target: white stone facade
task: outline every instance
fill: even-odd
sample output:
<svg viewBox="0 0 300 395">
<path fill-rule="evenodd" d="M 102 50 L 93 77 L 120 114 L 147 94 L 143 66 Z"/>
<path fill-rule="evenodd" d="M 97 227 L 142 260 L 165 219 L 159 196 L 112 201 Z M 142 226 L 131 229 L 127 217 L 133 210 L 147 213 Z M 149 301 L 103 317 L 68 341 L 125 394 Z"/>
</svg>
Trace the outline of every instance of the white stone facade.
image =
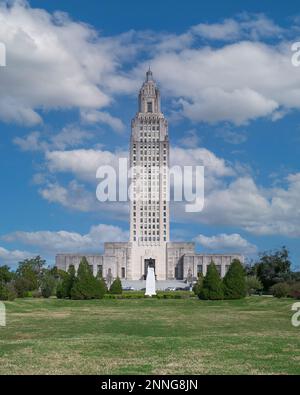
<svg viewBox="0 0 300 395">
<path fill-rule="evenodd" d="M 169 151 L 168 123 L 161 111 L 160 92 L 149 69 L 139 94 L 138 111 L 131 125 L 130 156 L 130 166 L 132 170 L 132 195 L 130 211 L 130 241 L 122 243 L 118 242 L 104 243 L 104 255 L 76 254 L 58 254 L 56 258 L 56 266 L 66 271 L 71 264 L 77 269 L 82 257 L 86 257 L 95 275 L 101 270 L 104 278 L 111 272 L 112 278 L 119 277 L 128 280 L 139 280 L 144 279 L 147 272 L 147 266 L 150 260 L 154 263 L 156 280 L 164 280 L 185 279 L 189 276 L 196 278 L 200 271 L 205 275 L 207 265 L 213 260 L 223 278 L 232 260 L 236 258 L 243 262 L 243 256 L 235 254 L 217 255 L 195 254 L 195 244 L 186 242 L 170 242 L 168 183 Z"/>
</svg>

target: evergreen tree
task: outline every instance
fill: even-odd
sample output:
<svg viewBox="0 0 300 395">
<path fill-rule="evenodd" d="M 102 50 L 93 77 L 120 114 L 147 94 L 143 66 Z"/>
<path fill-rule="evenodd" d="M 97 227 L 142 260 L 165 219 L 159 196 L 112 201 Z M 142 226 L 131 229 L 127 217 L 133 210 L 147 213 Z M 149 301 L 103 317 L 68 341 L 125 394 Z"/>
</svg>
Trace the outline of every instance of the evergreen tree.
<svg viewBox="0 0 300 395">
<path fill-rule="evenodd" d="M 97 277 L 97 278 L 100 283 L 102 288 L 103 286 L 104 290 L 104 293 L 107 294 L 108 292 L 108 288 L 105 280 L 102 275 L 102 273 L 98 272 Z"/>
<path fill-rule="evenodd" d="M 110 288 L 110 291 L 108 291 L 112 294 L 122 294 L 122 285 L 121 281 L 119 277 L 117 277 L 113 282 Z"/>
<path fill-rule="evenodd" d="M 199 273 L 198 276 L 197 282 L 195 283 L 193 287 L 193 291 L 195 294 L 195 295 L 199 297 L 203 284 L 203 282 L 204 278 L 202 273 Z"/>
<path fill-rule="evenodd" d="M 245 271 L 241 263 L 238 259 L 234 259 L 231 264 L 228 271 L 225 276 L 223 281 L 224 289 L 224 295 L 226 299 L 240 299 L 246 297 L 246 284 Z"/>
<path fill-rule="evenodd" d="M 220 276 L 213 261 L 208 266 L 206 276 L 204 277 L 202 289 L 201 290 L 199 296 L 200 299 L 211 300 L 218 300 L 223 299 L 224 296 L 223 287 L 222 281 Z"/>
<path fill-rule="evenodd" d="M 64 279 L 62 283 L 62 287 L 64 298 L 71 298 L 71 291 L 74 284 L 75 278 L 76 278 L 76 274 L 74 265 L 70 265 L 68 269 L 67 275 Z"/>
<path fill-rule="evenodd" d="M 84 256 L 81 261 L 78 269 L 77 276 L 74 281 L 71 291 L 71 299 L 99 299 L 103 298 L 105 291 L 102 283 L 98 279 L 94 277 L 87 260 Z"/>
</svg>

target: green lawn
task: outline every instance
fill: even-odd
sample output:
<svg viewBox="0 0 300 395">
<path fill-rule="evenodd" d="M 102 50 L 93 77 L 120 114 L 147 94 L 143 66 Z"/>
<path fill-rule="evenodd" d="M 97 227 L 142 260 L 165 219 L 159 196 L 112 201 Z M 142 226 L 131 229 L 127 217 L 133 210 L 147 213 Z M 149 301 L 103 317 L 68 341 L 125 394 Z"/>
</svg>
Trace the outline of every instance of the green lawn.
<svg viewBox="0 0 300 395">
<path fill-rule="evenodd" d="M 196 299 L 168 300 L 147 299 L 125 300 L 80 301 L 29 299 L 6 302 L 7 314 L 7 328 L 0 328 L 0 374 L 289 374 L 300 374 L 300 328 L 294 328 L 291 324 L 291 310 L 292 300 L 284 299 L 280 300 L 266 297 L 253 297 L 240 301 L 200 301 Z"/>
</svg>

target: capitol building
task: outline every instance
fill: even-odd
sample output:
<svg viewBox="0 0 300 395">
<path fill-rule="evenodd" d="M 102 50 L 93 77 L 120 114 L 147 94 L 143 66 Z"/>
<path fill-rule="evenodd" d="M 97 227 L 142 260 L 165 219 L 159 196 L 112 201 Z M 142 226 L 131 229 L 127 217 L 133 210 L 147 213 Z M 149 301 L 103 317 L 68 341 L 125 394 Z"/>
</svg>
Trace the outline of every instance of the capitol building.
<svg viewBox="0 0 300 395">
<path fill-rule="evenodd" d="M 161 110 L 160 92 L 149 69 L 146 74 L 146 78 L 140 90 L 138 100 L 138 110 L 131 124 L 130 155 L 130 166 L 133 172 L 132 181 L 132 196 L 130 204 L 130 240 L 125 242 L 110 242 L 104 243 L 104 254 L 67 254 L 61 253 L 56 256 L 56 265 L 59 269 L 68 270 L 69 265 L 74 265 L 77 270 L 82 256 L 86 257 L 95 275 L 100 271 L 105 279 L 108 274 L 113 278 L 119 277 L 123 280 L 135 281 L 145 279 L 147 272 L 148 265 L 154 267 L 155 274 L 157 281 L 168 280 L 185 280 L 189 277 L 196 278 L 199 273 L 206 274 L 207 266 L 213 261 L 223 278 L 233 259 L 239 259 L 243 264 L 244 256 L 237 254 L 215 254 L 195 253 L 195 242 L 170 242 L 170 215 L 168 194 L 169 186 L 169 177 L 167 171 L 169 167 L 169 144 L 168 123 Z"/>
</svg>

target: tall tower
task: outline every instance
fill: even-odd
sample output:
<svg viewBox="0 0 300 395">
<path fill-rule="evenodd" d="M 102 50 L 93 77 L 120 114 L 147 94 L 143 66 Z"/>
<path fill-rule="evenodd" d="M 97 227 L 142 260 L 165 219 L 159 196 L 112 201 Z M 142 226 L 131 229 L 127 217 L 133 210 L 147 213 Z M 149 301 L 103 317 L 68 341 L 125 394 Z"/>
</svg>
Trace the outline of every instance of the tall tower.
<svg viewBox="0 0 300 395">
<path fill-rule="evenodd" d="M 168 124 L 161 111 L 160 92 L 153 78 L 150 67 L 146 74 L 146 79 L 141 88 L 138 101 L 138 111 L 132 122 L 132 127 L 130 149 L 130 164 L 132 171 L 132 188 L 130 218 L 130 240 L 132 244 L 132 273 L 135 277 L 144 276 L 150 260 L 154 263 L 157 278 L 166 278 L 166 245 L 169 240 L 169 201 L 168 197 L 169 189 L 168 181 L 169 153 Z"/>
</svg>

